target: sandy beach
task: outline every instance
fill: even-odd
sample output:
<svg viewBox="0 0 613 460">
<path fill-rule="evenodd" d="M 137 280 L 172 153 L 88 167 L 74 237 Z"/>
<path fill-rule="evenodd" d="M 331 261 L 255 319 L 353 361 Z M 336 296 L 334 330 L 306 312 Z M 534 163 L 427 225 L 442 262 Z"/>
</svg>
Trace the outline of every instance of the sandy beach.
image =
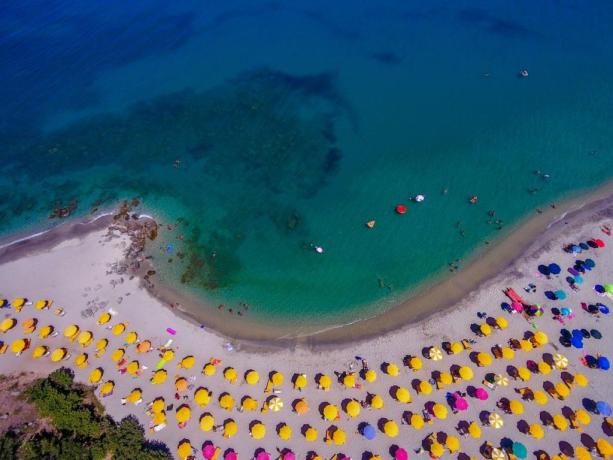
<svg viewBox="0 0 613 460">
<path fill-rule="evenodd" d="M 202 459 L 201 447 L 208 439 L 222 450 L 232 447 L 244 458 L 252 458 L 259 447 L 274 455 L 289 447 L 302 460 L 312 451 L 327 459 L 340 452 L 356 460 L 369 452 L 390 459 L 393 445 L 407 449 L 411 458 L 427 458 L 428 453 L 414 453 L 431 433 L 441 431 L 461 438 L 460 451 L 479 459 L 479 447 L 487 440 L 496 448 L 504 437 L 526 444 L 531 459 L 539 449 L 557 455 L 560 441 L 581 446 L 581 435 L 587 433 L 595 439 L 603 437 L 603 416 L 592 412 L 589 426 L 563 431 L 545 426 L 545 438 L 539 441 L 519 431 L 518 422 L 538 423 L 543 410 L 553 415 L 583 408 L 583 398 L 613 402 L 611 373 L 581 365 L 580 357 L 613 351 L 610 315 L 592 315 L 581 309 L 581 302 L 611 304 L 611 299 L 598 294 L 593 286 L 613 281 L 613 239 L 600 231 L 603 225 L 613 226 L 613 200 L 606 194 L 585 205 L 556 209 L 542 218 L 547 222 L 525 223 L 534 227 L 530 244 L 515 240 L 513 235 L 467 267 L 435 289 L 429 300 L 419 297 L 409 302 L 424 305 L 406 321 L 408 304 L 387 312 L 384 327 L 371 326 L 381 319 L 376 318 L 349 326 L 349 332 L 329 331 L 314 339 L 310 337 L 257 341 L 264 333 L 256 330 L 250 340 L 232 339 L 213 329 L 185 318 L 143 287 L 142 280 L 120 270 L 129 241 L 126 236 L 98 227 L 65 230 L 62 239 L 49 235 L 44 242 L 22 242 L 18 248 L 2 248 L 0 271 L 0 298 L 53 299 L 52 308 L 38 311 L 29 303 L 18 313 L 10 307 L 2 310 L 3 318 L 15 317 L 19 324 L 0 337 L 7 345 L 22 337 L 31 339 L 31 348 L 18 356 L 8 350 L 0 358 L 0 372 L 6 374 L 29 370 L 44 373 L 63 365 L 75 370 L 77 380 L 87 383 L 91 371 L 98 366 L 105 370 L 101 382 L 114 381 L 114 393 L 101 399 L 109 414 L 118 419 L 133 414 L 148 428 L 152 419 L 145 413 L 147 404 L 160 396 L 175 407 L 166 411 L 168 425 L 160 431 L 148 433 L 149 438 L 165 442 L 174 453 L 180 440 L 188 438 Z M 589 380 L 587 387 L 572 385 L 569 396 L 561 400 L 550 397 L 544 407 L 524 400 L 524 414 L 507 414 L 495 405 L 500 398 L 521 399 L 514 390 L 523 386 L 542 391 L 545 382 L 561 383 L 561 370 L 555 369 L 548 375 L 534 373 L 527 383 L 509 378 L 510 384 L 489 390 L 489 400 L 467 397 L 469 408 L 454 415 L 446 402 L 446 392 L 466 391 L 469 384 L 480 388 L 486 372 L 508 376 L 508 366 L 526 367 L 526 360 L 543 361 L 543 354 L 564 353 L 569 362 L 566 372 L 584 374 Z M 513 360 L 497 359 L 488 367 L 478 367 L 469 360 L 472 352 L 489 352 L 496 343 L 505 346 L 510 338 L 520 339 L 537 331 L 546 332 L 550 343 L 526 352 L 517 349 Z M 470 365 L 475 378 L 448 385 L 427 395 L 416 393 L 414 379 L 429 380 L 433 371 L 449 372 L 452 365 Z M 421 356 L 424 348 L 464 339 L 473 339 L 472 350 L 444 356 L 439 360 L 423 359 L 423 368 L 415 371 L 402 364 L 406 355 Z M 340 409 L 340 418 L 332 422 L 323 420 L 318 408 L 329 402 L 341 408 L 348 399 L 366 400 L 369 393 L 382 396 L 384 409 L 365 407 L 355 419 Z M 511 286 L 529 302 L 542 305 L 545 314 L 528 322 L 522 315 L 505 313 L 500 306 L 508 300 L 502 290 Z M 483 410 L 500 413 L 505 425 L 500 429 L 482 425 L 482 438 L 460 437 L 455 428 L 460 420 L 478 422 Z M 434 418 L 419 431 L 402 423 L 405 411 L 420 414 L 428 402 L 442 403 L 450 412 L 445 420 Z M 584 349 L 562 347 L 559 341 L 561 327 L 602 331 L 602 339 L 584 339 Z M 597 266 L 585 275 L 579 291 L 569 289 L 566 270 L 578 258 L 592 258 Z M 347 388 L 336 380 L 335 373 L 358 372 L 363 358 L 379 374 L 372 383 L 357 377 L 359 387 Z M 238 424 L 238 434 L 228 439 L 221 432 L 203 432 L 199 426 L 200 415 L 209 412 L 219 426 L 230 418 Z M 509 327 L 482 338 L 471 331 L 471 323 L 482 324 L 478 311 L 492 318 L 505 317 Z M 233 395 L 238 407 L 246 394 L 259 401 L 257 412 L 220 409 L 217 399 L 224 391 Z M 166 345 L 176 356 L 162 366 L 169 376 L 163 384 L 153 385 L 149 380 L 161 356 L 157 349 Z M 139 377 L 121 373 L 110 355 L 120 346 L 126 349 L 126 361 L 139 360 Z M 86 348 L 63 337 L 62 331 L 72 323 L 94 334 L 93 343 Z M 71 357 L 55 364 L 47 357 L 33 359 L 32 350 L 39 345 L 66 348 Z M 563 245 L 588 241 L 600 237 L 607 246 L 577 255 L 563 252 Z M 127 331 L 137 331 L 139 340 L 150 339 L 154 349 L 148 353 L 137 353 L 134 345 L 124 344 Z M 331 424 L 347 432 L 347 441 L 342 447 L 322 440 Z M 576 314 L 563 326 L 552 318 L 551 307 L 569 306 Z M 191 406 L 191 419 L 183 429 L 178 427 L 174 412 L 182 403 Z M 286 377 L 273 394 L 264 392 L 268 375 L 276 370 Z M 555 262 L 563 269 L 561 276 L 546 277 L 538 273 L 537 265 Z M 285 405 L 278 411 L 259 412 L 264 399 L 277 395 Z M 249 425 L 258 420 L 267 426 L 267 435 L 258 441 L 249 436 Z M 212 392 L 211 403 L 200 408 L 192 398 L 200 386 Z M 392 439 L 377 429 L 386 420 L 396 421 L 400 434 Z M 408 388 L 413 401 L 403 405 L 393 398 L 395 385 Z M 314 379 L 319 372 L 333 377 L 330 391 L 319 390 Z M 29 336 L 23 334 L 20 323 L 29 317 L 38 319 L 37 331 Z M 134 388 L 141 388 L 143 402 L 138 405 L 120 403 Z M 362 422 L 376 427 L 376 438 L 370 441 L 356 431 Z M 300 416 L 292 411 L 292 402 L 305 397 L 311 410 Z M 291 440 L 279 439 L 274 429 L 284 422 L 293 429 Z M 317 441 L 307 443 L 300 430 L 307 424 L 318 430 Z M 203 366 L 213 358 L 220 360 L 215 376 L 202 375 Z M 52 324 L 60 334 L 40 340 L 37 332 L 45 325 Z M 308 385 L 300 391 L 293 388 L 291 376 L 305 373 Z M 175 399 L 175 378 L 186 377 L 189 389 Z M 109 339 L 106 354 L 96 359 L 94 345 L 101 338 Z M 251 368 L 259 372 L 260 382 L 249 386 L 242 376 Z M 549 301 L 543 292 L 561 290 L 568 295 L 564 301 Z M 177 367 L 183 356 L 195 356 L 195 364 L 190 370 Z M 73 362 L 82 351 L 88 354 L 88 366 L 80 370 Z M 238 376 L 234 384 L 224 380 L 223 370 L 233 366 Z M 113 312 L 109 325 L 97 325 L 97 318 L 104 312 Z M 386 375 L 384 362 L 397 364 L 399 376 Z M 126 332 L 114 336 L 110 328 L 123 321 Z M 433 316 L 431 302 L 437 302 L 441 311 Z M 536 285 L 535 293 L 523 291 L 530 282 Z M 56 307 L 63 306 L 64 317 L 53 314 Z"/>
</svg>

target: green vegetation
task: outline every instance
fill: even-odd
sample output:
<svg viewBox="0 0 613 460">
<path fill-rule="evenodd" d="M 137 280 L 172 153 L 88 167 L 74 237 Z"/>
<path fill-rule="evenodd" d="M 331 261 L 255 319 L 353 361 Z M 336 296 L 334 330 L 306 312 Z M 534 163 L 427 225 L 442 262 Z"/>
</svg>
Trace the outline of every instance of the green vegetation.
<svg viewBox="0 0 613 460">
<path fill-rule="evenodd" d="M 165 445 L 152 443 L 144 439 L 144 431 L 136 419 L 128 417 L 117 423 L 102 413 L 91 391 L 85 387 L 74 383 L 72 371 L 62 368 L 50 374 L 47 378 L 39 380 L 26 390 L 24 397 L 36 407 L 40 416 L 49 421 L 48 428 L 33 430 L 28 428 L 4 433 L 0 438 L 0 460 L 17 458 L 27 460 L 42 459 L 75 460 L 79 459 L 148 460 L 170 459 L 171 455 Z"/>
</svg>

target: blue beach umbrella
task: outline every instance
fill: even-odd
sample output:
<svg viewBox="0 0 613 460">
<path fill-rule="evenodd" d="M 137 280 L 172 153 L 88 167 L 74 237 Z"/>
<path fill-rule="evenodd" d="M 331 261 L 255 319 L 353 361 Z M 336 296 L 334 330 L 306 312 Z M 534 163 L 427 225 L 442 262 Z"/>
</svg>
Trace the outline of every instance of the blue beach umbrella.
<svg viewBox="0 0 613 460">
<path fill-rule="evenodd" d="M 613 414 L 611 407 L 607 402 L 603 401 L 598 401 L 596 404 L 596 409 L 598 413 L 605 416 L 609 416 Z"/>
<path fill-rule="evenodd" d="M 578 349 L 582 349 L 583 347 L 583 343 L 582 338 L 581 338 L 574 336 L 572 337 L 571 343 L 574 347 Z"/>
<path fill-rule="evenodd" d="M 582 284 L 584 281 L 583 277 L 579 275 L 576 275 L 574 279 L 577 284 Z"/>
<path fill-rule="evenodd" d="M 545 296 L 550 300 L 556 300 L 556 296 L 554 292 L 552 291 L 545 291 Z"/>
<path fill-rule="evenodd" d="M 605 305 L 600 305 L 600 312 L 604 314 L 609 314 L 610 310 L 608 309 L 610 308 Z"/>
<path fill-rule="evenodd" d="M 579 243 L 580 248 L 583 250 L 589 250 L 589 245 L 588 245 L 584 242 L 580 242 L 582 243 Z"/>
<path fill-rule="evenodd" d="M 564 300 L 567 297 L 565 292 L 561 290 L 556 290 L 554 294 L 555 294 L 556 298 L 560 300 Z"/>
<path fill-rule="evenodd" d="M 585 265 L 591 267 L 589 268 L 594 268 L 596 264 L 592 259 L 589 258 L 585 260 Z"/>
<path fill-rule="evenodd" d="M 570 309 L 566 307 L 562 307 L 560 310 L 562 315 L 565 316 L 567 316 L 571 314 L 571 310 Z"/>
<path fill-rule="evenodd" d="M 375 439 L 376 435 L 376 431 L 372 425 L 366 424 L 362 429 L 362 433 L 365 438 L 369 440 Z"/>
<path fill-rule="evenodd" d="M 550 273 L 548 266 L 542 264 L 538 266 L 538 271 L 542 274 L 548 276 Z"/>
<path fill-rule="evenodd" d="M 604 356 L 600 356 L 598 359 L 598 366 L 603 370 L 609 370 L 610 366 L 610 363 L 608 359 Z"/>
<path fill-rule="evenodd" d="M 590 332 L 591 336 L 596 339 L 598 339 L 598 340 L 602 338 L 602 335 L 600 331 L 595 329 L 591 329 Z"/>
<path fill-rule="evenodd" d="M 582 250 L 578 245 L 574 244 L 573 244 L 570 249 L 570 252 L 573 253 L 578 253 L 582 252 Z"/>
<path fill-rule="evenodd" d="M 571 276 L 568 276 L 565 278 L 567 282 L 571 285 L 572 285 L 576 282 L 575 278 Z"/>
<path fill-rule="evenodd" d="M 550 273 L 555 275 L 559 274 L 561 270 L 559 265 L 555 263 L 551 263 L 550 265 L 549 263 L 548 269 Z"/>
<path fill-rule="evenodd" d="M 527 449 L 525 445 L 523 443 L 519 442 L 513 442 L 512 448 L 513 454 L 517 457 L 521 459 L 523 459 L 527 457 Z"/>
<path fill-rule="evenodd" d="M 600 285 L 601 284 L 597 284 L 594 286 L 594 290 L 599 293 L 604 293 L 605 291 L 604 286 Z"/>
</svg>

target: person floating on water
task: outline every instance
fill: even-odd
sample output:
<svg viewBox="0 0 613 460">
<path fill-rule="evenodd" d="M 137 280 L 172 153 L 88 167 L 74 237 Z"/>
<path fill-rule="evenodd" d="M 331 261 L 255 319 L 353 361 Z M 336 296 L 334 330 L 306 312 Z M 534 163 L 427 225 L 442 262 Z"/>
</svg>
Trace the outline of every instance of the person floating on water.
<svg viewBox="0 0 613 460">
<path fill-rule="evenodd" d="M 529 75 L 528 70 L 524 68 L 525 69 L 520 70 L 519 75 L 519 76 L 523 78 L 527 78 Z"/>
<path fill-rule="evenodd" d="M 474 195 L 469 198 L 469 203 L 472 204 L 476 204 L 478 200 L 478 196 L 476 195 Z"/>
</svg>

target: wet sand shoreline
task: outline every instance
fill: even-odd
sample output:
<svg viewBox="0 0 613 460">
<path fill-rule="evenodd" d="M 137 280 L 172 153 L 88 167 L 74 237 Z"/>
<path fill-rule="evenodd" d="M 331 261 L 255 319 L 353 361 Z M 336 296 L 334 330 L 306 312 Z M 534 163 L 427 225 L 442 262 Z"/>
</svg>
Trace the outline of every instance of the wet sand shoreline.
<svg viewBox="0 0 613 460">
<path fill-rule="evenodd" d="M 548 208 L 541 214 L 524 219 L 483 250 L 475 251 L 462 269 L 454 273 L 439 277 L 408 294 L 406 299 L 380 314 L 348 324 L 309 324 L 299 330 L 294 326 L 285 326 L 281 323 L 272 324 L 249 317 L 232 317 L 203 305 L 202 301 L 157 280 L 153 288 L 142 281 L 142 286 L 167 306 L 179 305 L 171 309 L 174 313 L 197 324 L 203 324 L 207 330 L 240 344 L 242 349 L 273 350 L 298 346 L 313 349 L 337 348 L 361 342 L 395 331 L 402 330 L 443 313 L 467 298 L 471 294 L 479 291 L 503 277 L 508 277 L 520 262 L 547 247 L 549 241 L 565 232 L 584 223 L 585 219 L 593 215 L 610 218 L 613 214 L 613 181 L 558 204 L 555 209 Z M 68 239 L 77 238 L 109 226 L 113 220 L 112 215 L 106 214 L 85 220 L 67 223 L 29 238 L 20 238 L 16 243 L 0 246 L 0 264 L 40 251 L 46 250 Z"/>
</svg>

